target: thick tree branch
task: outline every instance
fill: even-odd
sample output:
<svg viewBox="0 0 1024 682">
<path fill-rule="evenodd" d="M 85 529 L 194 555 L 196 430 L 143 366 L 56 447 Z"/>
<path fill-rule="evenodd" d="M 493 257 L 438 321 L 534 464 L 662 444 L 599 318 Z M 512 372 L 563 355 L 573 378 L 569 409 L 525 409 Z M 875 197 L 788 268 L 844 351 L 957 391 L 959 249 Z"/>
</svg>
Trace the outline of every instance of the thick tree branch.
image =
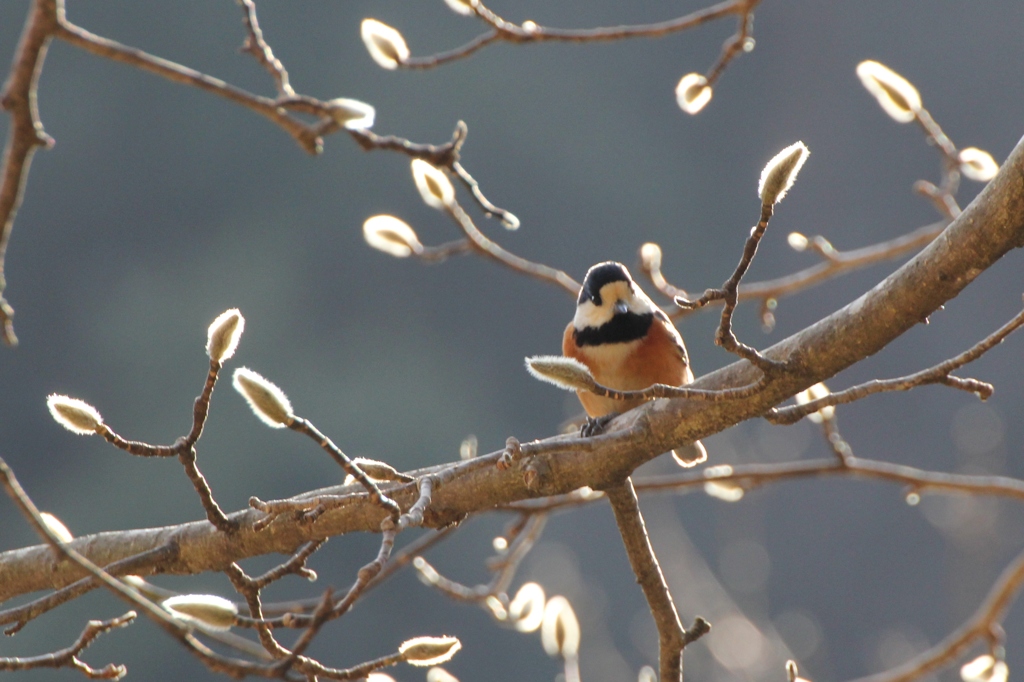
<svg viewBox="0 0 1024 682">
<path fill-rule="evenodd" d="M 423 525 L 440 528 L 475 513 L 527 499 L 565 493 L 587 486 L 597 489 L 620 482 L 639 465 L 679 445 L 712 435 L 750 417 L 757 417 L 789 397 L 871 355 L 933 313 L 1006 253 L 1024 244 L 1024 144 L 1017 145 L 997 176 L 942 234 L 913 259 L 849 305 L 765 351 L 766 356 L 787 361 L 787 370 L 769 378 L 763 390 L 745 400 L 714 402 L 658 399 L 614 419 L 605 434 L 587 439 L 559 435 L 539 443 L 548 453 L 522 466 L 532 466 L 537 475 L 527 478 L 518 466 L 502 472 L 493 467 L 501 453 L 412 473 L 445 473 L 446 482 L 434 494 Z M 355 503 L 327 511 L 312 525 L 283 517 L 259 534 L 251 527 L 263 514 L 251 509 L 230 515 L 241 527 L 233 536 L 218 532 L 206 521 L 165 528 L 102 533 L 77 539 L 70 545 L 99 564 L 107 564 L 175 540 L 180 546 L 180 557 L 159 569 L 173 574 L 224 570 L 232 561 L 273 552 L 292 553 L 304 542 L 354 531 L 377 531 L 385 513 L 353 486 L 315 491 L 304 496 L 329 493 L 362 496 Z M 46 546 L 14 550 L 0 554 L 0 600 L 41 589 L 58 588 L 83 576 L 78 568 L 55 560 Z M 697 379 L 694 388 L 720 389 L 746 385 L 760 378 L 760 371 L 743 360 Z M 415 484 L 381 486 L 405 510 L 419 498 Z M 521 446 L 530 456 L 532 443 Z"/>
</svg>

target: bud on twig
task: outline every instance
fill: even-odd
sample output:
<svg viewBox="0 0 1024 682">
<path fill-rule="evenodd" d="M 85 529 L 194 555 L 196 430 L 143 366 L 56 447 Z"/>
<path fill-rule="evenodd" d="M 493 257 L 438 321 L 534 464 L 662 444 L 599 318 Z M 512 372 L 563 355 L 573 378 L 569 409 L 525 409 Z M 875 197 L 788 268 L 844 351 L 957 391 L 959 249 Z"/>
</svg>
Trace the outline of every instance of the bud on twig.
<svg viewBox="0 0 1024 682">
<path fill-rule="evenodd" d="M 542 644 L 546 652 L 553 657 L 560 657 L 564 659 L 574 659 L 578 654 L 580 635 L 579 623 L 569 602 L 564 596 L 555 596 L 548 601 L 545 607 L 541 631 Z"/>
<path fill-rule="evenodd" d="M 999 167 L 990 153 L 974 147 L 970 147 L 959 151 L 960 170 L 963 175 L 969 179 L 981 182 L 988 182 L 998 173 Z"/>
<path fill-rule="evenodd" d="M 913 121 L 922 107 L 920 95 L 914 86 L 904 78 L 879 62 L 868 60 L 858 64 L 856 71 L 863 85 L 876 99 L 884 111 L 897 122 L 904 123 Z"/>
<path fill-rule="evenodd" d="M 656 272 L 660 271 L 662 263 L 662 248 L 656 243 L 649 242 L 642 245 L 640 251 L 640 257 L 643 269 L 648 272 Z"/>
<path fill-rule="evenodd" d="M 444 0 L 447 6 L 456 13 L 465 16 L 472 16 L 474 13 L 474 9 L 475 0 Z"/>
<path fill-rule="evenodd" d="M 791 232 L 787 238 L 787 242 L 792 249 L 798 252 L 805 251 L 808 247 L 810 242 L 806 236 L 798 232 Z"/>
<path fill-rule="evenodd" d="M 212 322 L 208 330 L 208 339 L 206 351 L 211 360 L 223 362 L 232 357 L 236 351 L 242 332 L 243 334 L 245 321 L 238 308 L 232 308 L 222 313 Z"/>
<path fill-rule="evenodd" d="M 56 516 L 47 512 L 41 512 L 40 515 L 44 525 L 63 543 L 70 543 L 75 538 L 67 528 Z"/>
<path fill-rule="evenodd" d="M 416 666 L 426 667 L 438 665 L 451 659 L 461 647 L 461 642 L 455 637 L 445 636 L 443 637 L 418 637 L 403 642 L 400 646 L 398 652 L 406 663 Z"/>
<path fill-rule="evenodd" d="M 429 163 L 421 159 L 412 159 L 411 168 L 415 184 L 424 202 L 429 206 L 442 211 L 454 203 L 454 189 L 446 174 Z"/>
<path fill-rule="evenodd" d="M 410 52 L 400 32 L 390 26 L 371 18 L 366 18 L 361 25 L 361 37 L 371 56 L 378 65 L 386 69 L 393 70 L 409 58 Z"/>
<path fill-rule="evenodd" d="M 820 382 L 795 395 L 795 400 L 798 405 L 803 405 L 815 400 L 829 396 L 831 392 L 824 383 Z M 808 415 L 808 419 L 815 424 L 820 424 L 827 420 L 833 419 L 835 414 L 835 406 L 827 406 L 816 412 Z"/>
<path fill-rule="evenodd" d="M 364 130 L 372 127 L 375 120 L 375 110 L 373 106 L 358 100 L 345 98 L 336 98 L 326 103 L 330 114 L 334 121 L 346 129 L 353 130 Z"/>
<path fill-rule="evenodd" d="M 74 433 L 81 435 L 90 435 L 98 432 L 103 423 L 102 417 L 94 407 L 81 400 L 58 394 L 52 394 L 47 397 L 47 406 L 52 416 L 58 423 Z"/>
<path fill-rule="evenodd" d="M 377 215 L 365 220 L 363 228 L 364 239 L 371 247 L 398 258 L 404 258 L 414 254 L 420 254 L 423 250 L 423 246 L 414 230 L 405 222 L 391 215 Z"/>
<path fill-rule="evenodd" d="M 257 373 L 247 368 L 242 367 L 235 370 L 233 377 L 233 386 L 245 399 L 258 418 L 272 428 L 281 428 L 289 425 L 294 418 L 291 403 L 280 388 Z"/>
<path fill-rule="evenodd" d="M 182 620 L 201 624 L 212 630 L 219 631 L 227 631 L 233 625 L 238 614 L 238 610 L 234 603 L 219 596 L 211 595 L 193 594 L 195 595 L 181 595 L 168 598 L 162 602 L 163 607 Z"/>
<path fill-rule="evenodd" d="M 675 90 L 678 105 L 685 112 L 692 115 L 699 113 L 711 99 L 713 94 L 712 88 L 708 85 L 706 77 L 697 73 L 691 73 L 682 77 Z"/>
<path fill-rule="evenodd" d="M 596 382 L 586 365 L 572 358 L 561 356 L 534 356 L 525 359 L 528 372 L 536 379 L 552 384 L 565 390 L 590 390 Z"/>
<path fill-rule="evenodd" d="M 758 195 L 762 200 L 762 205 L 772 205 L 781 201 L 793 184 L 802 166 L 806 161 L 809 155 L 809 149 L 801 142 L 797 142 L 782 150 L 771 159 L 762 171 L 758 188 Z"/>
<path fill-rule="evenodd" d="M 545 594 L 542 586 L 535 582 L 529 582 L 522 585 L 516 594 L 509 607 L 509 616 L 516 629 L 521 632 L 532 632 L 538 629 L 543 622 L 545 610 Z"/>
<path fill-rule="evenodd" d="M 960 672 L 961 679 L 965 682 L 1006 682 L 1008 678 L 1008 667 L 1004 660 L 995 659 L 992 655 L 986 654 L 974 659 L 963 666 Z"/>
</svg>

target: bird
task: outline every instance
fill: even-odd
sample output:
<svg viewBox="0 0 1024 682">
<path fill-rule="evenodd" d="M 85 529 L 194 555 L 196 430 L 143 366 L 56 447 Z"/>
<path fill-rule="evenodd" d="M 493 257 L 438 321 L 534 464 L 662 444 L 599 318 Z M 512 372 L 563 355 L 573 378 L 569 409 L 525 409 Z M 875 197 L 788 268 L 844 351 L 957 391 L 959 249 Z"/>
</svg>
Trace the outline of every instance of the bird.
<svg viewBox="0 0 1024 682">
<path fill-rule="evenodd" d="M 694 379 L 683 339 L 665 312 L 658 307 L 636 283 L 625 266 L 619 262 L 607 261 L 592 266 L 587 273 L 579 293 L 574 318 L 565 329 L 562 346 L 563 355 L 584 363 L 598 383 L 615 390 L 641 390 L 657 383 L 683 387 Z M 612 418 L 645 402 L 642 398 L 618 400 L 577 389 L 577 395 L 588 417 L 581 431 L 582 435 L 597 435 Z M 692 445 L 671 453 L 681 466 L 690 467 L 706 460 L 706 449 L 697 441 Z"/>
</svg>

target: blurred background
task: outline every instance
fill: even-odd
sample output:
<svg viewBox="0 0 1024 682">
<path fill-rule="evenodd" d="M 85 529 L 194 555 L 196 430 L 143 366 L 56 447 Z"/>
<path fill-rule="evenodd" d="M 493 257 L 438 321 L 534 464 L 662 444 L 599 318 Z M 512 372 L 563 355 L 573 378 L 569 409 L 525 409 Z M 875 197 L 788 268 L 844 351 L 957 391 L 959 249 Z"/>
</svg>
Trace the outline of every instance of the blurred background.
<svg viewBox="0 0 1024 682">
<path fill-rule="evenodd" d="M 90 401 L 124 437 L 167 444 L 185 432 L 208 366 L 203 349 L 207 324 L 226 308 L 239 306 L 248 323 L 236 360 L 280 384 L 297 408 L 351 455 L 379 458 L 403 470 L 457 459 L 460 441 L 474 433 L 484 453 L 502 447 L 506 437 L 543 438 L 579 409 L 572 396 L 529 378 L 523 356 L 556 352 L 575 303 L 562 290 L 471 257 L 431 266 L 374 252 L 362 240 L 361 223 L 372 214 L 391 213 L 410 223 L 428 245 L 457 237 L 449 219 L 420 202 L 404 155 L 362 151 L 344 134 L 331 136 L 316 159 L 260 116 L 215 97 L 54 42 L 38 89 L 42 120 L 57 146 L 37 154 L 8 253 L 6 273 L 20 347 L 0 349 L 0 451 L 40 507 L 59 516 L 76 535 L 202 519 L 202 510 L 177 461 L 142 460 L 60 429 L 46 413 L 45 395 L 58 391 Z M 470 126 L 462 160 L 492 201 L 523 220 L 517 233 L 481 218 L 481 229 L 513 252 L 581 277 L 592 263 L 613 258 L 634 267 L 643 241 L 660 242 L 669 281 L 697 293 L 729 276 L 757 214 L 756 181 L 766 160 L 797 139 L 813 153 L 768 231 L 748 281 L 784 275 L 817 262 L 785 244 L 789 231 L 825 236 L 840 250 L 885 241 L 939 218 L 930 204 L 910 191 L 914 180 L 939 178 L 939 159 L 917 128 L 893 123 L 860 85 L 853 71 L 860 60 L 878 59 L 914 82 L 934 117 L 959 147 L 978 146 L 1002 161 L 1021 135 L 1024 6 L 1017 0 L 964 3 L 765 1 L 755 16 L 756 49 L 729 67 L 706 110 L 694 118 L 678 110 L 673 90 L 683 73 L 707 71 L 735 26 L 731 20 L 660 39 L 585 45 L 493 46 L 464 61 L 421 72 L 385 72 L 370 59 L 358 35 L 361 19 L 371 16 L 399 29 L 417 57 L 456 47 L 481 32 L 480 24 L 449 11 L 442 1 L 260 2 L 260 25 L 299 94 L 366 100 L 377 108 L 375 132 L 444 143 L 460 118 Z M 640 502 L 685 623 L 703 614 L 715 630 L 686 651 L 688 680 L 781 680 L 788 656 L 813 680 L 847 679 L 892 667 L 941 639 L 975 609 L 998 573 L 1024 545 L 1024 520 L 1018 503 L 932 494 L 913 507 L 896 485 L 851 480 L 813 479 L 764 487 L 731 504 L 701 494 L 645 496 Z M 997 384 L 987 404 L 945 387 L 874 397 L 839 410 L 839 424 L 856 454 L 935 470 L 1023 476 L 1024 339 L 1014 337 L 963 372 Z M 572 601 L 582 625 L 581 668 L 585 682 L 635 679 L 641 665 L 656 664 L 656 632 L 605 503 L 555 515 L 513 585 L 532 579 Z M 451 602 L 404 571 L 323 632 L 311 653 L 340 668 L 388 653 L 409 636 L 447 633 L 461 638 L 465 648 L 447 668 L 463 680 L 553 679 L 560 666 L 544 654 L 537 637 L 500 627 L 484 610 Z M 68 18 L 85 28 L 268 96 L 275 90 L 264 70 L 237 49 L 245 35 L 236 4 L 107 2 L 68 4 Z M 340 481 L 337 467 L 305 438 L 264 428 L 225 382 L 216 392 L 198 460 L 223 508 L 243 509 L 250 495 L 272 500 Z M 1012 253 L 921 327 L 829 382 L 833 389 L 922 369 L 966 349 L 1021 309 L 1021 255 Z M 576 28 L 655 21 L 694 11 L 697 2 L 501 0 L 491 7 L 511 21 Z M 781 300 L 773 333 L 762 332 L 755 305 L 740 306 L 736 323 L 741 340 L 764 347 L 832 312 L 874 285 L 896 266 L 886 263 Z M 100 639 L 83 656 L 91 664 L 126 663 L 131 679 L 216 678 L 146 621 Z M 824 439 L 809 423 L 779 428 L 754 420 L 707 440 L 711 464 L 778 461 L 828 456 Z M 69 645 L 88 619 L 119 616 L 124 606 L 96 592 L 0 640 L 0 655 L 33 655 Z M 427 558 L 446 576 L 471 584 L 486 582 L 491 540 L 511 517 L 494 514 L 474 519 Z M 311 562 L 321 581 L 284 580 L 264 600 L 314 595 L 328 585 L 347 586 L 378 546 L 373 535 L 334 538 Z M 734 359 L 711 343 L 718 314 L 690 316 L 680 324 L 698 375 Z M 0 5 L 0 58 L 11 59 L 30 2 L 7 0 Z M 38 543 L 7 498 L 0 500 L 0 550 Z M 154 579 L 168 589 L 233 595 L 223 575 Z M 1024 667 L 1024 609 L 1014 608 L 1006 621 L 1009 668 Z M 36 681 L 81 678 L 71 670 L 23 673 Z M 958 198 L 965 207 L 981 186 L 965 180 Z M 643 468 L 644 475 L 673 471 L 663 457 Z M 422 670 L 389 670 L 400 681 L 422 679 Z M 251 574 L 280 559 L 247 562 Z"/>
</svg>

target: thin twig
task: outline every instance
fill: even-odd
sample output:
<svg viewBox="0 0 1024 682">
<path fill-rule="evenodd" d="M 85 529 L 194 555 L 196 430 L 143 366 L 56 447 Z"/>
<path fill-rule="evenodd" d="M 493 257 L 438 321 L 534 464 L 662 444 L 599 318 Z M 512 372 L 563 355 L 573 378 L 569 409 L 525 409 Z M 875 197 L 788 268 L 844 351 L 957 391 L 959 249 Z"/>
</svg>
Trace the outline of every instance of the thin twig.
<svg viewBox="0 0 1024 682">
<path fill-rule="evenodd" d="M 728 0 L 674 19 L 650 24 L 586 29 L 560 29 L 535 25 L 524 27 L 505 20 L 481 4 L 474 4 L 475 14 L 492 29 L 459 48 L 425 57 L 411 57 L 400 63 L 401 68 L 418 69 L 431 68 L 467 57 L 490 44 L 501 41 L 515 43 L 548 42 L 602 42 L 645 37 L 649 38 L 658 37 L 685 30 L 731 15 L 742 15 L 751 12 L 757 3 L 749 0 Z"/>
<path fill-rule="evenodd" d="M 976 380 L 949 376 L 951 372 L 979 358 L 1024 324 L 1024 310 L 1012 319 L 990 335 L 966 351 L 932 367 L 903 377 L 883 380 L 873 380 L 808 402 L 804 404 L 771 409 L 764 417 L 774 424 L 791 424 L 826 407 L 849 403 L 880 392 L 905 391 L 919 386 L 937 383 L 943 383 L 952 387 L 976 393 L 983 401 L 992 395 L 993 385 Z"/>
<path fill-rule="evenodd" d="M 0 612 L 0 624 L 15 623 L 3 633 L 7 635 L 13 635 L 35 618 L 100 586 L 100 582 L 92 576 L 79 580 L 50 594 L 17 607 Z M 110 564 L 104 567 L 104 571 L 113 576 L 119 576 L 131 574 L 141 567 L 150 567 L 155 563 L 174 558 L 178 553 L 177 543 L 168 543 L 161 546 Z"/>
<path fill-rule="evenodd" d="M 75 668 L 91 679 L 120 679 L 128 672 L 124 665 L 109 664 L 100 670 L 96 670 L 79 659 L 78 655 L 101 635 L 113 629 L 123 627 L 133 621 L 137 614 L 132 610 L 122 616 L 104 621 L 90 620 L 78 639 L 69 647 L 47 654 L 31 657 L 22 657 L 0 658 L 0 671 L 16 671 L 43 668 Z"/>
<path fill-rule="evenodd" d="M 732 330 L 732 317 L 738 302 L 738 287 L 753 259 L 773 213 L 773 203 L 766 201 L 762 203 L 760 220 L 751 231 L 745 243 L 742 256 L 731 277 L 718 289 L 708 289 L 699 299 L 692 301 L 684 297 L 675 297 L 675 303 L 682 308 L 692 310 L 701 308 L 715 300 L 722 300 L 724 304 L 720 323 L 715 335 L 715 344 L 747 360 L 768 375 L 786 367 L 784 363 L 766 357 L 752 347 L 739 341 Z"/>
<path fill-rule="evenodd" d="M 241 51 L 251 54 L 270 74 L 275 83 L 280 97 L 286 97 L 295 95 L 294 90 L 290 84 L 288 74 L 283 64 L 274 54 L 268 43 L 264 39 L 258 22 L 254 0 L 237 0 L 243 9 L 243 22 L 248 32 Z"/>
<path fill-rule="evenodd" d="M 467 213 L 457 203 L 453 203 L 447 207 L 449 213 L 466 235 L 477 252 L 513 270 L 560 286 L 574 297 L 578 295 L 581 285 L 562 271 L 545 265 L 526 260 L 507 251 L 481 233 Z"/>
</svg>

